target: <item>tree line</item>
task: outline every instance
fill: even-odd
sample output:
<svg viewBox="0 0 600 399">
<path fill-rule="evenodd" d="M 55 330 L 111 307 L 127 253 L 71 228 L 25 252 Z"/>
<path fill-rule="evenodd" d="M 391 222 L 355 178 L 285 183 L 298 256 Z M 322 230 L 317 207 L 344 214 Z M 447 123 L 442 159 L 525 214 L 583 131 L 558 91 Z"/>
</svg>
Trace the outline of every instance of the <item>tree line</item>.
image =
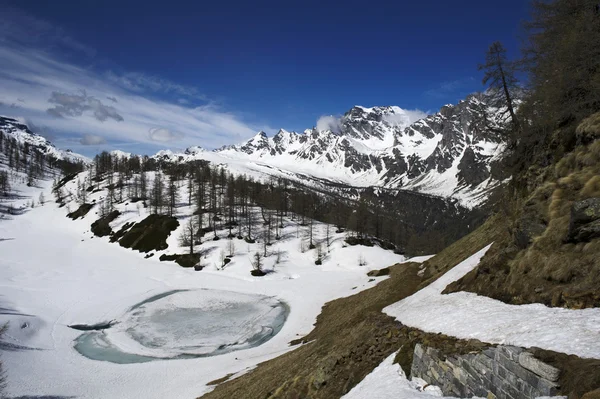
<svg viewBox="0 0 600 399">
<path fill-rule="evenodd" d="M 47 154 L 41 149 L 26 142 L 20 142 L 0 129 L 0 161 L 8 166 L 8 170 L 4 170 L 0 171 L 0 195 L 7 196 L 11 193 L 11 173 L 20 173 L 25 174 L 28 186 L 34 186 L 37 180 L 45 178 L 51 173 L 58 171 L 63 174 L 67 174 L 77 172 L 83 170 L 83 164 L 79 162 L 73 162 L 56 158 Z"/>
<path fill-rule="evenodd" d="M 143 204 L 153 214 L 176 216 L 180 206 L 192 207 L 194 216 L 187 221 L 181 243 L 191 251 L 203 240 L 224 238 L 217 235 L 225 230 L 227 237 L 242 237 L 249 242 L 254 242 L 259 231 L 265 231 L 268 236 L 260 238 L 268 242 L 280 238 L 284 218 L 291 218 L 307 230 L 309 248 L 315 248 L 314 221 L 321 221 L 333 226 L 331 232 L 346 232 L 348 242 L 373 245 L 376 241 L 387 248 L 402 252 L 408 247 L 427 247 L 417 243 L 422 238 L 430 243 L 434 241 L 441 245 L 447 241 L 440 232 L 431 237 L 421 228 L 409 224 L 373 190 L 356 190 L 350 197 L 323 190 L 318 190 L 284 178 L 272 177 L 261 180 L 245 175 L 234 175 L 224 168 L 202 160 L 183 162 L 166 161 L 146 156 L 124 157 L 102 151 L 88 167 L 89 175 L 84 180 L 78 179 L 76 197 L 80 204 L 88 203 L 89 192 L 106 188 L 107 195 L 99 205 L 101 217 L 110 214 L 118 203 L 130 202 Z M 64 190 L 59 189 L 56 196 L 65 197 Z"/>
</svg>

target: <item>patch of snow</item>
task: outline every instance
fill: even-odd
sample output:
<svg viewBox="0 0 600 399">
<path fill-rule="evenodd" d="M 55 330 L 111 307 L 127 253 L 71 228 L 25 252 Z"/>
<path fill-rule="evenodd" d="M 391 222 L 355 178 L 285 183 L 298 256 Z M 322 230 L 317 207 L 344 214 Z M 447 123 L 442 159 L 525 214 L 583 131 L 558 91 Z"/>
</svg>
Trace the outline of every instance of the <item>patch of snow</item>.
<svg viewBox="0 0 600 399">
<path fill-rule="evenodd" d="M 489 298 L 466 292 L 458 292 L 445 295 L 441 294 L 447 285 L 459 279 L 475 268 L 491 245 L 479 251 L 450 270 L 436 281 L 411 296 L 384 308 L 384 312 L 406 325 L 430 332 L 441 333 L 459 338 L 468 339 L 472 338 L 495 344 L 506 344 L 524 347 L 537 347 L 582 357 L 600 359 L 600 308 L 594 308 L 579 310 L 547 307 L 541 304 L 511 305 Z"/>
<path fill-rule="evenodd" d="M 412 399 L 442 398 L 451 399 L 455 397 L 443 397 L 440 387 L 434 386 L 426 386 L 426 383 L 421 379 L 408 380 L 404 372 L 398 364 L 393 364 L 396 352 L 389 356 L 357 385 L 347 394 L 342 397 L 344 399 Z"/>
</svg>

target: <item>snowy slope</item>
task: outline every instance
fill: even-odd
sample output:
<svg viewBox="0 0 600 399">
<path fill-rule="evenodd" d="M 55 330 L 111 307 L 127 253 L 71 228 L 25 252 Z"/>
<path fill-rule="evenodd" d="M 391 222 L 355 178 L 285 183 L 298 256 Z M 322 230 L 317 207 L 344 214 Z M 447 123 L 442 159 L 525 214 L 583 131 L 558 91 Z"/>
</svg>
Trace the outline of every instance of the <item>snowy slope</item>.
<svg viewBox="0 0 600 399">
<path fill-rule="evenodd" d="M 497 344 L 507 344 L 525 347 L 536 347 L 579 356 L 579 357 L 600 359 L 600 309 L 594 308 L 579 310 L 547 307 L 541 304 L 519 305 L 511 305 L 486 297 L 479 296 L 473 293 L 461 292 L 444 295 L 440 294 L 447 285 L 459 279 L 477 266 L 480 260 L 489 248 L 488 246 L 453 268 L 433 283 L 408 298 L 384 308 L 384 312 L 406 325 L 430 332 L 440 333 L 466 339 L 474 338 L 486 342 Z"/>
<path fill-rule="evenodd" d="M 474 94 L 457 104 L 444 106 L 438 113 L 413 122 L 410 113 L 398 107 L 371 107 L 355 106 L 340 118 L 336 126 L 323 130 L 315 128 L 299 133 L 281 130 L 271 138 L 261 131 L 249 140 L 238 145 L 227 146 L 212 152 L 195 147 L 180 153 L 162 151 L 155 155 L 156 159 L 183 162 L 195 159 L 205 159 L 231 166 L 232 171 L 239 169 L 241 165 L 263 175 L 281 175 L 304 182 L 330 183 L 330 186 L 340 183 L 358 187 L 378 186 L 394 189 L 402 188 L 439 196 L 457 198 L 464 206 L 473 207 L 484 202 L 490 190 L 502 183 L 491 175 L 492 164 L 500 159 L 505 146 L 496 129 L 503 124 L 501 113 L 488 104 L 489 98 L 484 94 Z"/>
<path fill-rule="evenodd" d="M 347 394 L 341 398 L 345 399 L 423 399 L 442 398 L 443 395 L 439 387 L 428 385 L 421 379 L 408 380 L 404 372 L 399 365 L 393 363 L 396 353 L 394 353 L 388 357 Z M 448 399 L 452 397 L 444 397 Z"/>
<path fill-rule="evenodd" d="M 52 157 L 58 160 L 66 160 L 72 162 L 82 162 L 86 163 L 90 161 L 90 159 L 80 154 L 75 153 L 69 150 L 64 150 L 56 148 L 52 143 L 45 138 L 31 131 L 27 125 L 15 119 L 0 116 L 0 129 L 7 137 L 16 139 L 20 143 L 26 143 L 32 147 L 37 149 L 46 156 Z"/>
<path fill-rule="evenodd" d="M 51 201 L 11 220 L 0 223 L 0 308 L 0 324 L 7 321 L 11 324 L 4 340 L 15 350 L 4 351 L 2 355 L 8 374 L 8 394 L 15 397 L 52 395 L 83 398 L 133 398 L 196 397 L 210 389 L 206 384 L 230 373 L 244 373 L 261 362 L 291 350 L 289 342 L 310 332 L 323 304 L 333 299 L 353 294 L 376 284 L 365 275 L 368 270 L 387 266 L 402 261 L 403 257 L 377 247 L 345 247 L 342 234 L 336 234 L 321 267 L 314 264 L 315 252 L 306 250 L 306 227 L 299 226 L 289 219 L 284 219 L 283 239 L 268 249 L 282 254 L 280 264 L 274 255 L 265 258 L 265 269 L 274 271 L 261 278 L 251 276 L 251 254 L 261 249 L 261 243 L 251 244 L 236 239 L 234 260 L 222 270 L 218 267 L 221 249 L 227 250 L 229 240 L 207 241 L 202 244 L 204 249 L 214 248 L 203 260 L 206 268 L 199 272 L 158 260 L 159 253 L 146 260 L 142 254 L 109 242 L 107 238 L 93 238 L 89 225 L 97 218 L 95 206 L 85 218 L 74 221 L 65 217 L 68 210 L 77 208 L 73 202 L 61 208 Z M 159 325 L 143 322 L 145 315 L 132 316 L 131 307 L 155 295 L 180 289 L 195 290 L 207 289 L 216 296 L 179 296 L 155 309 L 147 308 L 146 312 L 161 312 L 165 309 L 198 306 L 197 301 L 202 297 L 202 306 L 219 306 L 219 292 L 229 292 L 222 299 L 230 301 L 248 295 L 259 295 L 284 301 L 291 310 L 280 332 L 262 345 L 216 356 L 191 359 L 157 360 L 144 363 L 120 364 L 86 358 L 73 348 L 83 332 L 67 327 L 73 324 L 92 324 L 114 320 L 122 327 L 132 326 L 157 337 L 185 331 L 189 324 L 165 332 Z M 99 332 L 108 344 L 124 352 L 143 355 L 148 353 L 126 337 L 121 328 Z M 123 203 L 118 206 L 123 215 L 111 224 L 114 229 L 129 221 L 140 221 L 148 214 L 145 208 Z M 167 253 L 183 253 L 177 241 L 181 227 L 169 237 Z M 181 203 L 176 212 L 183 226 L 192 209 Z M 99 201 L 107 192 L 90 193 L 89 201 Z M 318 224 L 316 238 L 323 240 L 326 225 Z M 65 192 L 76 191 L 77 179 L 64 186 Z M 359 266 L 358 258 L 362 255 L 367 261 L 367 266 Z M 202 323 L 192 327 L 192 335 L 201 331 Z M 50 198 L 50 182 L 45 182 L 45 195 Z M 176 340 L 180 343 L 192 338 L 188 333 Z M 176 350 L 167 341 L 164 353 Z"/>
</svg>

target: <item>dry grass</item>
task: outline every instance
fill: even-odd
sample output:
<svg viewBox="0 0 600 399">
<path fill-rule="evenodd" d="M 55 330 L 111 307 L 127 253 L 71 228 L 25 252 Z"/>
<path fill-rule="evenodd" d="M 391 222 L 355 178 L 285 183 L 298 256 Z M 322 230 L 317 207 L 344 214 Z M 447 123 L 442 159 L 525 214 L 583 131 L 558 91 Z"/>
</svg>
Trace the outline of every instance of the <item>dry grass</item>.
<svg viewBox="0 0 600 399">
<path fill-rule="evenodd" d="M 473 233 L 466 236 L 448 247 L 431 259 L 425 262 L 424 265 L 426 267 L 424 276 L 425 280 L 421 285 L 422 288 L 435 280 L 444 273 L 476 252 L 493 242 L 498 240 L 506 227 L 502 220 L 502 216 L 498 215 L 494 215 Z"/>
<path fill-rule="evenodd" d="M 538 302 L 551 306 L 562 306 L 571 308 L 600 307 L 600 293 L 597 289 L 600 273 L 600 239 L 595 239 L 591 242 L 574 244 L 567 241 L 571 216 L 571 206 L 576 201 L 600 196 L 600 140 L 590 143 L 577 147 L 554 165 L 547 167 L 552 173 L 536 170 L 534 187 L 524 203 L 517 198 L 511 200 L 513 220 L 505 220 L 509 234 L 502 236 L 483 259 L 478 268 L 447 288 L 448 292 L 463 290 L 477 293 L 515 304 Z M 528 245 L 515 248 L 517 241 L 515 233 L 522 224 L 536 226 L 546 226 L 541 231 L 536 230 Z M 594 118 L 585 129 L 600 129 L 600 112 Z M 539 181 L 539 176 L 545 176 L 545 180 Z"/>
<path fill-rule="evenodd" d="M 595 197 L 600 197 L 600 175 L 592 175 L 586 182 L 582 190 L 581 191 L 581 195 L 583 199 Z"/>
</svg>

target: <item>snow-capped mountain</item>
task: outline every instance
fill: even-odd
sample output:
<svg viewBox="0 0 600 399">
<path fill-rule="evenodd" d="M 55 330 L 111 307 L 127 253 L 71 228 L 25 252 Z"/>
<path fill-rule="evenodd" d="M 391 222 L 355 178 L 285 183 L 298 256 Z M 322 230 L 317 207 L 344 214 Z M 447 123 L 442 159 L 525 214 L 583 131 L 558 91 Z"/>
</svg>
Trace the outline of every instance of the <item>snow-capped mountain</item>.
<svg viewBox="0 0 600 399">
<path fill-rule="evenodd" d="M 492 106 L 487 94 L 473 94 L 457 104 L 445 106 L 437 113 L 413 122 L 411 112 L 394 106 L 368 108 L 356 105 L 337 120 L 335 127 L 323 130 L 312 128 L 301 133 L 291 132 L 282 129 L 272 137 L 261 131 L 249 140 L 238 145 L 226 146 L 212 152 L 193 147 L 180 154 L 169 151 L 162 151 L 156 155 L 156 159 L 185 161 L 193 159 L 205 159 L 242 170 L 246 169 L 270 175 L 281 175 L 306 182 L 311 180 L 362 187 L 376 186 L 393 189 L 406 189 L 439 196 L 456 198 L 464 205 L 471 207 L 484 202 L 490 190 L 500 184 L 502 178 L 492 174 L 492 164 L 500 158 L 505 145 L 497 129 L 503 124 L 502 113 Z"/>
<path fill-rule="evenodd" d="M 19 143 L 28 145 L 46 156 L 59 160 L 63 160 L 71 162 L 90 162 L 90 159 L 80 154 L 75 153 L 70 150 L 64 150 L 56 148 L 51 142 L 42 136 L 32 132 L 28 126 L 16 119 L 0 116 L 0 130 L 8 137 L 14 138 Z"/>
<path fill-rule="evenodd" d="M 395 106 L 371 107 L 355 106 L 339 118 L 332 118 L 327 129 L 312 128 L 299 133 L 282 129 L 272 137 L 261 131 L 246 142 L 210 151 L 197 146 L 191 147 L 182 152 L 163 150 L 154 155 L 153 159 L 170 162 L 187 162 L 197 160 L 206 160 L 226 167 L 234 173 L 243 173 L 260 177 L 280 176 L 325 188 L 342 185 L 360 188 L 373 187 L 396 190 L 408 190 L 437 196 L 457 199 L 462 205 L 471 208 L 484 202 L 491 190 L 499 185 L 506 177 L 494 172 L 493 165 L 501 158 L 505 145 L 498 129 L 503 123 L 503 113 L 491 105 L 488 95 L 479 93 L 471 95 L 456 105 L 446 105 L 437 113 L 415 121 L 415 113 Z M 21 142 L 25 142 L 58 159 L 90 161 L 81 155 L 55 148 L 48 140 L 34 133 L 24 124 L 14 119 L 0 117 L 0 128 Z M 129 158 L 132 154 L 113 150 L 112 155 Z"/>
</svg>

